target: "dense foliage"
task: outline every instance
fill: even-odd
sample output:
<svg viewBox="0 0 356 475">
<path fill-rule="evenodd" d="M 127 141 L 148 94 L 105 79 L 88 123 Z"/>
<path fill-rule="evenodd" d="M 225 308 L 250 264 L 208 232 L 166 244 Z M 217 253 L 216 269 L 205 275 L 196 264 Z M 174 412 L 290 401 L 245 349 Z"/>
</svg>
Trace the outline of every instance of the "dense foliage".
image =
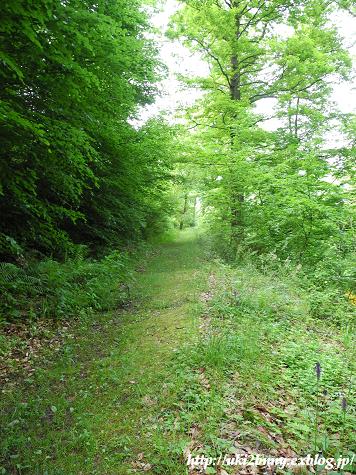
<svg viewBox="0 0 356 475">
<path fill-rule="evenodd" d="M 132 272 L 132 265 L 128 255 L 114 251 L 100 260 L 90 260 L 80 255 L 64 263 L 49 259 L 33 263 L 28 267 L 24 268 L 11 263 L 0 263 L 0 286 L 2 293 L 0 304 L 0 320 L 1 324 L 13 321 L 33 320 L 38 317 L 46 319 L 55 319 L 78 317 L 84 317 L 94 311 L 111 309 L 120 307 L 130 299 L 130 289 L 129 284 Z"/>
<path fill-rule="evenodd" d="M 162 182 L 168 173 L 167 147 L 171 139 L 169 129 L 161 122 L 152 122 L 138 130 L 131 125 L 130 118 L 137 114 L 138 106 L 152 102 L 161 68 L 157 60 L 155 46 L 144 33 L 150 29 L 141 1 L 114 0 L 94 2 L 71 0 L 41 0 L 34 2 L 6 0 L 0 6 L 1 93 L 0 98 L 1 127 L 0 196 L 0 255 L 7 260 L 20 256 L 32 249 L 48 255 L 65 256 L 73 252 L 73 243 L 84 243 L 96 248 L 135 239 L 162 220 L 164 186 Z"/>
<path fill-rule="evenodd" d="M 336 284 L 344 290 L 352 291 L 353 219 L 352 209 L 353 165 L 355 157 L 355 118 L 338 112 L 329 98 L 335 80 L 348 80 L 352 66 L 351 60 L 331 19 L 341 8 L 352 14 L 352 3 L 321 0 L 259 2 L 198 0 L 185 0 L 173 18 L 170 35 L 181 39 L 210 64 L 210 75 L 189 80 L 189 84 L 203 89 L 204 94 L 187 113 L 190 126 L 171 127 L 158 118 L 138 127 L 133 125 L 142 106 L 153 101 L 162 71 L 144 5 L 140 0 L 128 3 L 121 0 L 90 2 L 42 0 L 33 5 L 21 0 L 3 2 L 1 6 L 1 76 L 3 85 L 0 97 L 1 126 L 0 199 L 0 260 L 13 263 L 13 285 L 7 286 L 6 273 L 1 287 L 4 298 L 2 312 L 8 318 L 33 312 L 22 305 L 30 295 L 21 280 L 40 278 L 41 295 L 51 295 L 44 290 L 56 264 L 43 263 L 40 272 L 34 263 L 39 258 L 75 259 L 86 247 L 100 256 L 103 249 L 114 248 L 162 230 L 170 215 L 178 228 L 195 225 L 201 205 L 211 239 L 225 256 L 253 254 L 262 262 L 287 261 L 304 268 L 320 287 Z M 268 112 L 261 112 L 258 103 L 273 100 Z M 63 269 L 64 282 L 72 282 L 71 270 Z M 271 118 L 278 119 L 277 129 L 264 126 Z M 35 294 L 33 298 L 35 314 L 42 313 Z M 22 296 L 15 305 L 16 293 Z"/>
<path fill-rule="evenodd" d="M 221 249 L 230 256 L 248 249 L 252 253 L 294 262 L 313 269 L 314 276 L 324 285 L 336 280 L 350 287 L 351 281 L 353 226 L 351 194 L 353 187 L 352 162 L 356 156 L 353 129 L 355 120 L 352 116 L 339 114 L 330 100 L 331 84 L 349 78 L 351 61 L 336 28 L 330 21 L 340 8 L 351 6 L 323 0 L 296 2 L 280 0 L 266 2 L 252 1 L 212 1 L 187 0 L 176 14 L 171 27 L 171 36 L 182 38 L 187 46 L 201 54 L 210 65 L 210 75 L 188 81 L 204 89 L 205 95 L 188 112 L 195 149 L 191 157 L 201 170 L 206 220 Z M 270 100 L 268 113 L 257 105 L 266 99 Z M 275 130 L 268 126 L 270 118 L 279 119 Z"/>
</svg>

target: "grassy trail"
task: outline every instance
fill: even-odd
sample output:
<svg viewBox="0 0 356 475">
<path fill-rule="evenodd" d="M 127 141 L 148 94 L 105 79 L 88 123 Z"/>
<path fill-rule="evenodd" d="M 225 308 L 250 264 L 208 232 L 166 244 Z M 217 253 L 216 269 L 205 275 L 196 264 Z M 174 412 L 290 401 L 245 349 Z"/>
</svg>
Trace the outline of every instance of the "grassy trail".
<svg viewBox="0 0 356 475">
<path fill-rule="evenodd" d="M 143 454 L 152 447 L 152 438 L 156 438 L 159 446 L 160 430 L 153 434 L 147 432 L 147 417 L 156 417 L 160 410 L 158 399 L 167 388 L 170 359 L 181 344 L 192 339 L 197 332 L 197 320 L 201 307 L 200 294 L 206 285 L 209 265 L 201 257 L 201 253 L 194 232 L 185 232 L 176 241 L 159 244 L 138 271 L 134 292 L 132 308 L 107 315 L 98 316 L 70 334 L 57 362 L 49 368 L 38 368 L 35 377 L 28 380 L 22 389 L 6 394 L 7 406 L 10 398 L 11 415 L 6 414 L 6 408 L 2 407 L 8 427 L 5 444 L 7 458 L 3 466 L 4 473 L 19 473 L 59 475 L 90 474 L 127 474 L 136 466 L 149 471 L 152 460 L 145 460 Z"/>
<path fill-rule="evenodd" d="M 318 450 L 335 456 L 350 453 L 355 442 L 351 428 L 355 421 L 353 411 L 355 397 L 350 388 L 350 376 L 354 367 L 353 337 L 350 331 L 310 318 L 306 292 L 295 288 L 290 276 L 268 276 L 247 265 L 233 269 L 217 260 L 205 258 L 195 232 L 188 231 L 179 234 L 176 241 L 158 244 L 138 270 L 131 308 L 90 318 L 68 334 L 65 343 L 52 364 L 42 368 L 16 388 L 4 391 L 1 404 L 4 433 L 1 450 L 5 456 L 0 465 L 0 474 L 46 475 L 127 475 L 131 473 L 178 475 L 201 473 L 231 474 L 258 473 L 253 466 L 242 469 L 209 467 L 205 472 L 187 471 L 186 456 L 189 451 L 215 457 L 222 453 L 250 454 L 255 453 L 289 456 L 305 454 Z M 346 394 L 350 409 L 344 415 L 339 405 L 340 393 Z M 316 385 L 314 366 L 317 360 L 322 366 L 322 381 Z M 267 473 L 294 473 L 284 469 Z"/>
</svg>

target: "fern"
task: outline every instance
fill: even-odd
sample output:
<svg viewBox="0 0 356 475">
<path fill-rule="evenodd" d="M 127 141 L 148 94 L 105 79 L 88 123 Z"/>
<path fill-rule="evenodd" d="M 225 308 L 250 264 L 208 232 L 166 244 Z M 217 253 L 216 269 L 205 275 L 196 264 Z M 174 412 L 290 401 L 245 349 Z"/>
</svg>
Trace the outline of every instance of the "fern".
<svg viewBox="0 0 356 475">
<path fill-rule="evenodd" d="M 33 264 L 28 268 L 23 268 L 11 263 L 0 263 L 0 320 L 11 321 L 15 319 L 25 319 L 31 317 L 69 318 L 79 316 L 96 309 L 110 309 L 122 304 L 129 296 L 119 284 L 123 283 L 127 284 L 131 279 L 131 267 L 130 260 L 127 255 L 115 251 L 107 256 L 100 260 L 91 260 L 78 258 L 62 263 L 49 259 Z"/>
</svg>

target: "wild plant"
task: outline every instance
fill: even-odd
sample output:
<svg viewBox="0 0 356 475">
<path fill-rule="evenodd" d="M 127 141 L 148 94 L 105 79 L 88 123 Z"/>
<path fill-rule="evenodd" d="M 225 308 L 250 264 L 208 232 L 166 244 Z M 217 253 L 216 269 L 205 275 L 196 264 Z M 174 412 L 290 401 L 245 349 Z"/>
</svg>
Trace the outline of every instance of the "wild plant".
<svg viewBox="0 0 356 475">
<path fill-rule="evenodd" d="M 314 438 L 314 451 L 317 452 L 317 437 L 319 424 L 320 414 L 320 387 L 321 371 L 321 367 L 320 362 L 317 362 L 315 366 L 316 380 L 316 412 L 315 417 Z"/>
</svg>

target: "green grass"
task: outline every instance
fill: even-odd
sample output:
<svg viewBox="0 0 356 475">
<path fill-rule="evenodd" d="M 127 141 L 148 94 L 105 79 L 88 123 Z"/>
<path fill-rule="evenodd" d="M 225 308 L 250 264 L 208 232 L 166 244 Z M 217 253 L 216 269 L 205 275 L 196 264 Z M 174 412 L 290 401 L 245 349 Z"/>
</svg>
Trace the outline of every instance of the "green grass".
<svg viewBox="0 0 356 475">
<path fill-rule="evenodd" d="M 280 453 L 289 448 L 299 455 L 321 450 L 325 455 L 337 457 L 341 453 L 346 454 L 355 450 L 354 424 L 356 395 L 352 380 L 355 370 L 355 350 L 352 337 L 351 325 L 345 329 L 332 322 L 311 318 L 309 297 L 306 291 L 296 286 L 294 277 L 263 274 L 251 265 L 232 268 L 216 260 L 216 284 L 215 295 L 210 304 L 210 336 L 205 336 L 199 362 L 210 376 L 210 384 L 219 386 L 223 399 L 229 401 L 225 418 L 219 425 L 220 434 L 238 434 L 235 444 L 272 454 Z M 314 369 L 316 362 L 320 362 L 322 369 L 322 377 L 318 388 Z M 342 394 L 348 400 L 348 409 L 345 415 L 341 407 Z M 318 403 L 319 409 L 317 437 L 315 446 L 315 421 Z M 220 446 L 218 451 L 212 451 L 210 455 L 217 456 Z M 225 435 L 224 439 L 233 440 Z"/>
<path fill-rule="evenodd" d="M 189 230 L 155 244 L 142 260 L 135 278 L 132 307 L 120 310 L 93 314 L 70 328 L 59 350 L 48 350 L 49 363 L 38 363 L 36 372 L 25 380 L 6 385 L 2 392 L 1 409 L 2 426 L 0 474 L 87 475 L 126 475 L 132 473 L 179 475 L 188 474 L 184 454 L 189 451 L 213 456 L 243 448 L 248 451 L 280 455 L 290 450 L 300 455 L 315 451 L 314 434 L 317 400 L 319 405 L 317 449 L 328 455 L 346 454 L 354 448 L 355 440 L 353 434 L 355 398 L 350 380 L 354 367 L 353 333 L 351 323 L 346 330 L 331 322 L 312 319 L 310 295 L 297 286 L 293 277 L 263 274 L 250 265 L 233 268 L 206 256 L 195 231 Z M 317 389 L 314 366 L 318 360 L 322 366 L 322 378 Z M 343 414 L 340 405 L 340 393 L 346 394 L 348 405 L 347 413 Z"/>
<path fill-rule="evenodd" d="M 200 312 L 199 293 L 205 284 L 207 262 L 203 262 L 193 233 L 183 233 L 178 241 L 162 243 L 142 266 L 147 268 L 138 274 L 133 307 L 127 310 L 95 315 L 71 330 L 60 352 L 54 354 L 51 362 L 38 370 L 23 383 L 10 386 L 3 390 L 1 406 L 3 431 L 1 445 L 3 473 L 96 474 L 127 474 L 137 454 L 144 452 L 151 446 L 151 435 L 146 433 L 146 424 L 150 423 L 148 408 L 158 419 L 160 412 L 158 400 L 169 384 L 171 360 L 178 348 L 197 332 L 196 320 Z M 161 431 L 157 430 L 154 436 L 159 441 Z"/>
</svg>

